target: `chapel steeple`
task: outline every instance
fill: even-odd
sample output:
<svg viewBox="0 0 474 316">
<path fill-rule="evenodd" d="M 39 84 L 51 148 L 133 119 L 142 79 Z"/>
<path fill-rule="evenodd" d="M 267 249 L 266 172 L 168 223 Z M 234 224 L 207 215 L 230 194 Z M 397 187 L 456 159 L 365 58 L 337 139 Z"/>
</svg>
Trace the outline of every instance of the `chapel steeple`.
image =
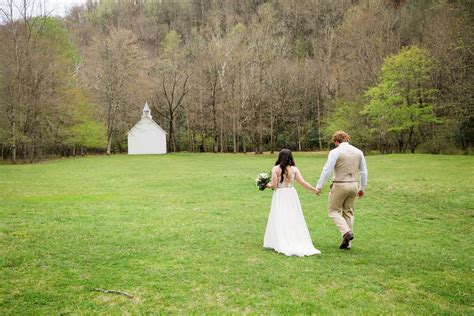
<svg viewBox="0 0 474 316">
<path fill-rule="evenodd" d="M 150 108 L 147 102 L 146 102 L 144 107 L 143 109 L 143 113 L 142 117 L 149 117 L 151 119 L 152 117 Z"/>
</svg>

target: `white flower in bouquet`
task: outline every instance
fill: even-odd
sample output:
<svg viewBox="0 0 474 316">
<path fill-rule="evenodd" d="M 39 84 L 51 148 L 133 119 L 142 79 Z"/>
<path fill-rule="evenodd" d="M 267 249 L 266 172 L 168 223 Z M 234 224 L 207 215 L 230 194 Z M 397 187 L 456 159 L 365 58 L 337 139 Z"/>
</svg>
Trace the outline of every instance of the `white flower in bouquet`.
<svg viewBox="0 0 474 316">
<path fill-rule="evenodd" d="M 258 174 L 255 180 L 255 183 L 258 188 L 262 191 L 265 190 L 267 184 L 270 183 L 271 179 L 271 176 L 267 173 L 262 173 Z"/>
</svg>

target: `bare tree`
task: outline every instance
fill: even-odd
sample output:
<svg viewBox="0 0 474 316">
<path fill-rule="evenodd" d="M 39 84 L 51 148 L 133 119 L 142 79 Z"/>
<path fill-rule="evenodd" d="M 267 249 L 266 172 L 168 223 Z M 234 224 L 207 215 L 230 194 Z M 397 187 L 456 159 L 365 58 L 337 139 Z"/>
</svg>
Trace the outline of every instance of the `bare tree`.
<svg viewBox="0 0 474 316">
<path fill-rule="evenodd" d="M 266 4 L 259 7 L 257 16 L 251 27 L 250 51 L 254 57 L 250 70 L 250 75 L 253 81 L 254 91 L 251 103 L 253 107 L 253 140 L 255 153 L 263 153 L 264 113 L 268 108 L 268 90 L 267 73 L 270 66 L 278 57 L 284 57 L 288 55 L 289 51 L 289 43 L 284 31 L 284 26 L 278 18 L 278 13 L 274 7 L 270 4 Z"/>
<path fill-rule="evenodd" d="M 191 73 L 189 69 L 186 59 L 185 49 L 182 45 L 182 40 L 180 35 L 174 31 L 170 31 L 166 36 L 161 45 L 162 57 L 154 67 L 154 76 L 155 80 L 154 95 L 155 102 L 152 105 L 157 112 L 164 118 L 168 124 L 168 146 L 172 151 L 176 151 L 175 127 L 177 114 L 184 104 L 184 98 L 189 92 L 191 87 L 190 82 Z"/>
<path fill-rule="evenodd" d="M 175 128 L 175 123 L 178 110 L 183 106 L 183 100 L 190 90 L 190 83 L 189 85 L 190 74 L 184 72 L 182 73 L 174 72 L 167 76 L 162 74 L 161 85 L 161 90 L 158 90 L 155 94 L 155 100 L 159 103 L 164 99 L 165 102 L 164 107 L 154 104 L 153 106 L 156 111 L 168 121 L 169 130 L 168 147 L 174 152 L 176 151 Z"/>
<path fill-rule="evenodd" d="M 1 65 L 0 70 L 2 95 L 0 105 L 6 113 L 9 125 L 9 142 L 12 161 L 16 163 L 20 149 L 24 160 L 28 157 L 34 159 L 45 143 L 51 143 L 50 136 L 55 136 L 55 129 L 62 124 L 61 112 L 56 111 L 58 105 L 64 92 L 63 88 L 70 82 L 70 74 L 71 59 L 67 57 L 63 59 L 61 63 L 54 63 L 55 58 L 61 58 L 61 50 L 68 50 L 67 43 L 61 42 L 63 38 L 61 31 L 53 19 L 49 18 L 45 12 L 44 3 L 32 0 L 25 0 L 19 1 L 7 0 L 5 5 L 0 8 L 3 24 L 0 30 L 3 40 L 0 50 L 1 58 Z M 45 121 L 51 122 L 45 126 Z"/>
<path fill-rule="evenodd" d="M 343 96 L 352 99 L 360 95 L 368 86 L 372 86 L 377 84 L 380 78 L 381 68 L 384 58 L 398 51 L 401 46 L 399 29 L 397 27 L 400 22 L 400 17 L 396 9 L 382 2 L 375 2 L 367 1 L 360 6 L 356 7 L 347 16 L 339 29 L 336 40 L 339 47 L 335 52 L 336 54 L 337 66 L 341 73 L 338 77 L 339 78 Z"/>
<path fill-rule="evenodd" d="M 112 28 L 111 30 L 106 30 L 96 36 L 90 52 L 88 69 L 84 75 L 90 74 L 95 80 L 92 87 L 94 94 L 100 103 L 104 105 L 104 109 L 107 125 L 107 154 L 111 153 L 113 139 L 121 112 L 126 111 L 127 107 L 131 106 L 130 97 L 132 88 L 133 78 L 136 77 L 140 69 L 141 58 L 138 49 L 136 37 L 128 30 Z"/>
</svg>

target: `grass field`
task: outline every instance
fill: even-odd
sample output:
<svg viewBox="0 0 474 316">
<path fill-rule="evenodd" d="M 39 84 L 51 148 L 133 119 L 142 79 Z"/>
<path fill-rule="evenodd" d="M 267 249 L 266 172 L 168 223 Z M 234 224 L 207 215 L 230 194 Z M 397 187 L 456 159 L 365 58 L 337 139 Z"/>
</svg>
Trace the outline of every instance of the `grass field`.
<svg viewBox="0 0 474 316">
<path fill-rule="evenodd" d="M 54 314 L 193 313 L 310 314 L 473 314 L 473 276 L 474 156 L 391 155 L 367 157 L 369 181 L 366 198 L 357 201 L 354 245 L 351 251 L 338 250 L 340 235 L 326 213 L 327 185 L 320 198 L 298 187 L 306 220 L 316 247 L 322 251 L 322 255 L 302 258 L 288 257 L 261 248 L 272 192 L 256 190 L 253 182 L 257 173 L 271 170 L 275 155 L 183 154 L 158 156 L 124 156 L 72 158 L 31 165 L 0 165 L 0 314 Z M 324 154 L 296 153 L 295 160 L 306 180 L 314 183 L 326 159 Z M 94 288 L 125 291 L 134 297 L 96 292 Z"/>
</svg>

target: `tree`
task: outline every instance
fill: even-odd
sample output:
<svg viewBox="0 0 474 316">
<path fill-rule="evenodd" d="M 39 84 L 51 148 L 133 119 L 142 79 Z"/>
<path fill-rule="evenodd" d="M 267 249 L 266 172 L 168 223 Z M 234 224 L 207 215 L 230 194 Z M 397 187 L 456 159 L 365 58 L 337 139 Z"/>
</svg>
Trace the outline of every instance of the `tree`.
<svg viewBox="0 0 474 316">
<path fill-rule="evenodd" d="M 136 38 L 130 31 L 122 29 L 113 28 L 108 31 L 96 35 L 88 59 L 89 64 L 85 76 L 91 75 L 95 80 L 89 88 L 97 99 L 99 104 L 103 106 L 105 116 L 107 124 L 107 143 L 106 152 L 110 155 L 114 136 L 117 132 L 117 125 L 132 105 L 133 87 L 138 84 L 136 79 L 141 69 L 141 59 Z"/>
<path fill-rule="evenodd" d="M 156 85 L 155 96 L 156 104 L 153 105 L 154 109 L 163 117 L 167 120 L 168 126 L 168 146 L 174 153 L 176 150 L 175 130 L 176 118 L 178 112 L 183 105 L 184 99 L 188 93 L 190 88 L 190 72 L 186 69 L 188 66 L 185 61 L 185 55 L 181 46 L 182 41 L 180 35 L 174 31 L 170 31 L 165 38 L 162 44 L 162 57 L 156 66 L 155 71 L 155 76 L 158 80 Z"/>
<path fill-rule="evenodd" d="M 287 57 L 291 48 L 285 33 L 285 29 L 276 9 L 272 4 L 266 3 L 258 8 L 255 18 L 250 28 L 251 37 L 249 40 L 249 49 L 253 57 L 249 74 L 254 88 L 250 101 L 252 112 L 252 116 L 251 125 L 252 129 L 251 134 L 255 153 L 263 153 L 263 140 L 265 125 L 264 118 L 269 99 L 268 96 L 269 91 L 268 86 L 268 73 L 270 65 L 279 57 L 282 58 Z"/>
<path fill-rule="evenodd" d="M 72 155 L 76 156 L 76 149 L 80 149 L 80 153 L 84 155 L 84 149 L 90 149 L 105 148 L 107 144 L 107 130 L 104 123 L 97 119 L 97 113 L 95 113 L 93 105 L 89 103 L 89 102 L 81 90 L 77 88 L 73 88 L 67 95 L 71 96 L 63 101 L 75 104 L 72 110 L 72 118 L 65 127 L 62 132 L 61 139 L 66 146 L 72 147 Z"/>
<path fill-rule="evenodd" d="M 233 152 L 236 153 L 239 149 L 239 143 L 243 142 L 242 131 L 242 126 L 245 120 L 245 111 L 250 92 L 250 88 L 246 79 L 246 69 L 249 63 L 249 57 L 245 40 L 247 33 L 247 28 L 242 24 L 237 24 L 228 35 L 226 40 L 228 41 L 231 48 L 231 62 L 226 72 L 224 67 L 221 75 L 222 89 L 227 98 L 230 111 L 231 121 Z"/>
<path fill-rule="evenodd" d="M 335 99 L 331 105 L 331 109 L 325 119 L 323 131 L 325 139 L 330 139 L 334 132 L 338 130 L 345 130 L 351 137 L 351 143 L 355 144 L 360 148 L 370 148 L 372 138 L 369 133 L 369 127 L 367 123 L 367 117 L 360 112 L 363 110 L 364 104 L 361 102 L 349 102 L 342 99 Z"/>
<path fill-rule="evenodd" d="M 381 82 L 376 86 L 368 90 L 366 94 L 370 101 L 364 108 L 364 113 L 368 115 L 374 129 L 385 138 L 384 133 L 393 134 L 396 138 L 399 152 L 404 152 L 407 146 L 413 153 L 425 134 L 424 128 L 430 127 L 432 123 L 440 122 L 434 113 L 434 107 L 438 90 L 433 87 L 431 76 L 433 68 L 432 62 L 426 50 L 412 46 L 401 50 L 399 54 L 386 58 L 383 63 Z"/>
<path fill-rule="evenodd" d="M 220 31 L 220 27 L 214 26 L 217 30 L 213 31 L 206 56 L 208 59 L 206 75 L 208 84 L 212 87 L 211 100 L 211 104 L 213 119 L 213 129 L 215 144 L 213 151 L 218 152 L 218 131 L 217 116 L 220 115 L 220 152 L 227 151 L 227 138 L 225 136 L 227 128 L 232 130 L 234 152 L 236 152 L 237 146 L 237 128 L 239 124 L 240 108 L 245 101 L 245 90 L 243 90 L 242 82 L 238 82 L 241 74 L 241 68 L 246 61 L 247 57 L 244 50 L 244 43 L 247 30 L 243 24 L 238 24 L 224 36 Z M 225 116 L 231 120 L 232 126 L 226 128 L 224 125 Z M 220 111 L 218 111 L 217 100 L 217 94 L 218 90 L 221 94 Z"/>
<path fill-rule="evenodd" d="M 395 53 L 399 50 L 401 46 L 398 26 L 400 22 L 400 17 L 399 13 L 396 9 L 382 1 L 361 1 L 359 5 L 354 6 L 348 11 L 338 29 L 335 40 L 338 47 L 334 52 L 334 61 L 337 66 L 336 70 L 334 74 L 337 77 L 339 89 L 337 96 L 349 99 L 354 100 L 370 86 L 377 85 L 380 77 L 380 69 L 385 57 Z"/>
<path fill-rule="evenodd" d="M 429 12 L 433 13 L 427 18 L 426 25 L 421 35 L 425 45 L 428 49 L 436 65 L 433 76 L 433 80 L 439 90 L 440 101 L 435 110 L 438 115 L 443 117 L 444 121 L 442 125 L 437 126 L 436 131 L 437 137 L 428 148 L 432 152 L 438 152 L 450 146 L 460 147 L 466 153 L 474 141 L 474 113 L 473 109 L 474 99 L 474 73 L 472 69 L 472 61 L 474 57 L 474 39 L 473 6 L 464 1 L 460 1 L 456 3 L 444 3 Z"/>
<path fill-rule="evenodd" d="M 13 163 L 17 161 L 17 152 L 21 153 L 24 160 L 28 158 L 33 160 L 44 151 L 55 147 L 62 142 L 61 136 L 63 131 L 73 120 L 73 110 L 76 105 L 76 101 L 70 93 L 71 89 L 77 83 L 74 74 L 78 58 L 74 45 L 70 41 L 67 32 L 56 19 L 44 16 L 32 17 L 31 13 L 35 8 L 35 1 L 23 0 L 18 7 L 13 1 L 8 1 L 6 10 L 2 8 L 5 24 L 0 29 L 0 36 L 3 40 L 0 49 L 0 110 L 8 117 L 9 133 L 8 142 Z M 15 14 L 21 16 L 19 20 L 14 19 Z M 66 99 L 71 102 L 64 102 Z"/>
</svg>

